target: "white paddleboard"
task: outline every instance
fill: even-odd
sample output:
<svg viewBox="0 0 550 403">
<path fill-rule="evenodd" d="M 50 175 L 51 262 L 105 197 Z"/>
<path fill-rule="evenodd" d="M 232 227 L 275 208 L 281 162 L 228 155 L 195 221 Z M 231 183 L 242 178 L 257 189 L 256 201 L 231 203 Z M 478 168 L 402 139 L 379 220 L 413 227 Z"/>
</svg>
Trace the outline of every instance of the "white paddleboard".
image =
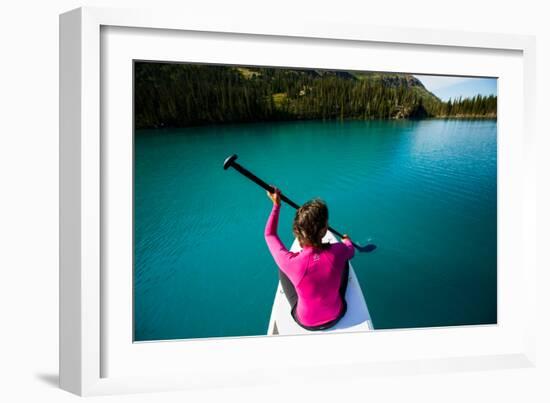
<svg viewBox="0 0 550 403">
<path fill-rule="evenodd" d="M 345 315 L 338 322 L 335 326 L 325 330 L 310 331 L 299 326 L 294 320 L 291 315 L 291 307 L 279 282 L 276 293 L 268 328 L 267 335 L 290 335 L 333 332 L 360 332 L 373 330 L 372 322 L 366 302 L 353 268 L 350 261 L 349 278 L 345 296 L 347 304 L 347 310 Z M 323 239 L 323 242 L 337 243 L 339 241 L 329 230 Z M 301 248 L 296 238 L 290 250 L 297 253 Z"/>
</svg>

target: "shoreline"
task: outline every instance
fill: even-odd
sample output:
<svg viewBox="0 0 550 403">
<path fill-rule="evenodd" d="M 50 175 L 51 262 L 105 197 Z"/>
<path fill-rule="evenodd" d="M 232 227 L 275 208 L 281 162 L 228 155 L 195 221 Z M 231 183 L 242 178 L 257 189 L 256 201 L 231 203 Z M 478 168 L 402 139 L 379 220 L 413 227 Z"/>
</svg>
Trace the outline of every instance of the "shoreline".
<svg viewBox="0 0 550 403">
<path fill-rule="evenodd" d="M 181 126 L 170 126 L 166 125 L 162 126 L 138 127 L 134 127 L 134 131 L 147 130 L 176 129 L 196 128 L 216 126 L 235 125 L 248 124 L 292 122 L 319 121 L 325 121 L 329 122 L 342 121 L 363 121 L 367 122 L 378 121 L 412 121 L 435 120 L 497 120 L 497 115 L 462 115 L 448 116 L 444 115 L 442 116 L 429 116 L 421 118 L 388 118 L 384 119 L 378 118 L 367 119 L 361 118 L 355 118 L 351 117 L 342 119 L 338 118 L 334 118 L 288 119 L 264 120 L 257 120 L 237 121 L 217 123 L 210 123 Z"/>
</svg>

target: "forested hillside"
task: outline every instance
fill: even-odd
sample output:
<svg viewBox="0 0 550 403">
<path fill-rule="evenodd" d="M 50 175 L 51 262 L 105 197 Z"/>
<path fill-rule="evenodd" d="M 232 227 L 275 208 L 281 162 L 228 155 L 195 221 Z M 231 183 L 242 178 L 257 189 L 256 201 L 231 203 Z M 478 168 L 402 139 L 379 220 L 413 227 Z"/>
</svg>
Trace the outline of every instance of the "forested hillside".
<svg viewBox="0 0 550 403">
<path fill-rule="evenodd" d="M 221 123 L 305 119 L 393 119 L 439 117 L 496 117 L 496 96 L 489 96 L 443 102 L 430 92 L 413 75 L 306 69 L 271 68 L 209 65 L 135 62 L 135 128 L 174 127 Z"/>
</svg>

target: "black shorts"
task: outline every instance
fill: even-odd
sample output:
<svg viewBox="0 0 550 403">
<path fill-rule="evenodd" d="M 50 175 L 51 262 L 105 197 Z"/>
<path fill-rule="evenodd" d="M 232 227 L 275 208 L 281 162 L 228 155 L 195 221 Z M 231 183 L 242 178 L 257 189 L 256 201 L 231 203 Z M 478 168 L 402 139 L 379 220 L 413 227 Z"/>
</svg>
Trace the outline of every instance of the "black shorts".
<svg viewBox="0 0 550 403">
<path fill-rule="evenodd" d="M 298 299 L 298 297 L 294 286 L 287 276 L 279 269 L 279 278 L 286 297 L 291 307 L 291 314 L 295 322 L 300 326 L 305 329 L 313 331 L 318 330 L 324 330 L 333 327 L 345 314 L 347 310 L 347 304 L 345 299 L 345 295 L 347 287 L 349 274 L 349 262 L 348 260 L 342 274 L 341 282 L 339 292 L 342 302 L 342 308 L 338 316 L 334 319 L 328 322 L 314 326 L 307 326 L 300 323 L 296 315 L 296 310 Z"/>
</svg>

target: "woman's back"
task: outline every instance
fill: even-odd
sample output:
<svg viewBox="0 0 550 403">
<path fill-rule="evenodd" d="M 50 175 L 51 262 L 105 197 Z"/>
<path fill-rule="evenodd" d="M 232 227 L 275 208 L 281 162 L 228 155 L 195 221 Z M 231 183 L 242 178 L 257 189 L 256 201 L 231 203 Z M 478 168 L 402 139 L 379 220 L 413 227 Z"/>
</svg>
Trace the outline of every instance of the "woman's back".
<svg viewBox="0 0 550 403">
<path fill-rule="evenodd" d="M 340 294 L 340 286 L 342 282 L 342 277 L 349 255 L 349 250 L 342 244 L 329 244 L 328 249 L 320 251 L 307 247 L 299 253 L 304 254 L 303 259 L 305 263 L 304 274 L 300 282 L 294 285 L 298 296 L 297 314 L 301 322 L 309 326 L 327 322 L 337 317 L 342 309 L 342 302 Z M 298 267 L 289 269 L 300 271 Z"/>
<path fill-rule="evenodd" d="M 278 219 L 281 205 L 274 204 L 265 229 L 265 238 L 269 249 L 280 270 L 287 276 L 294 286 L 298 297 L 296 312 L 297 318 L 302 325 L 315 326 L 329 322 L 337 318 L 344 307 L 340 292 L 340 288 L 347 261 L 353 257 L 354 248 L 350 240 L 344 238 L 343 243 L 330 244 L 323 248 L 306 246 L 298 253 L 288 251 L 279 238 L 277 234 Z"/>
</svg>

